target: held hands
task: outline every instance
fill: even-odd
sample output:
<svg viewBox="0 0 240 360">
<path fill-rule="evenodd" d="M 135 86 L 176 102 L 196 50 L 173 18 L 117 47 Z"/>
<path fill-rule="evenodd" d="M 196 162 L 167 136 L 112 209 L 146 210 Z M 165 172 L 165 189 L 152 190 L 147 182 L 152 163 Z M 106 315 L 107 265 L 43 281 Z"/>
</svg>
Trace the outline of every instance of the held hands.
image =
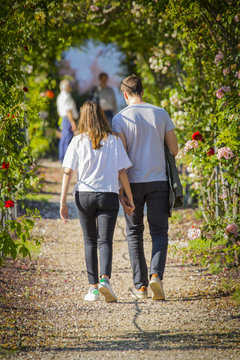
<svg viewBox="0 0 240 360">
<path fill-rule="evenodd" d="M 66 225 L 68 222 L 68 209 L 67 205 L 63 204 L 65 205 L 60 205 L 60 215 L 62 220 Z"/>
<path fill-rule="evenodd" d="M 130 216 L 132 215 L 135 209 L 135 206 L 133 200 L 129 200 L 123 193 L 120 193 L 119 198 L 122 205 L 125 213 Z"/>
<path fill-rule="evenodd" d="M 72 127 L 71 128 L 72 132 L 76 131 L 77 128 L 75 123 L 72 123 Z"/>
</svg>

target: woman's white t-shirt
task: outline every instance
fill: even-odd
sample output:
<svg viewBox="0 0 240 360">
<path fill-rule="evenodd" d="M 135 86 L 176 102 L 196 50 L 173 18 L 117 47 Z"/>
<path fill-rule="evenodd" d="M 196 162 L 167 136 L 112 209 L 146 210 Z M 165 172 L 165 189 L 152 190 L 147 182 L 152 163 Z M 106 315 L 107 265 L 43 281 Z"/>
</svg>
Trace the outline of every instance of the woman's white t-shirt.
<svg viewBox="0 0 240 360">
<path fill-rule="evenodd" d="M 101 145 L 104 145 L 99 149 L 93 149 L 92 143 L 87 134 L 81 134 L 74 137 L 68 147 L 64 159 L 62 166 L 74 170 L 77 168 L 78 172 L 77 179 L 77 183 L 73 191 L 104 192 L 110 192 L 119 193 L 119 183 L 118 174 L 119 170 L 126 169 L 132 166 L 124 147 L 120 138 L 110 134 L 107 139 L 101 141 Z"/>
</svg>

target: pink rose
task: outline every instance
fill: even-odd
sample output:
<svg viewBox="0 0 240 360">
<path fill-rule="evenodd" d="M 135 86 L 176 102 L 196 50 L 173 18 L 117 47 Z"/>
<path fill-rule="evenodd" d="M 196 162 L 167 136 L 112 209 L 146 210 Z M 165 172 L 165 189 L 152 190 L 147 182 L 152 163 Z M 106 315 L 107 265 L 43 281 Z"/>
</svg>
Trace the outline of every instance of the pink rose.
<svg viewBox="0 0 240 360">
<path fill-rule="evenodd" d="M 222 98 L 225 94 L 226 93 L 230 92 L 230 87 L 228 86 L 222 86 L 221 88 L 217 90 L 216 95 L 218 99 Z"/>
<path fill-rule="evenodd" d="M 223 75 L 225 76 L 230 73 L 230 68 L 227 68 L 223 69 Z"/>
<path fill-rule="evenodd" d="M 190 150 L 198 147 L 198 141 L 196 140 L 190 140 L 188 141 L 187 141 L 184 147 L 184 152 L 186 153 Z"/>
<path fill-rule="evenodd" d="M 91 11 L 96 12 L 100 9 L 98 8 L 100 7 L 93 5 L 90 6 Z"/>
<path fill-rule="evenodd" d="M 222 98 L 224 95 L 224 93 L 222 89 L 219 89 L 216 94 L 216 95 L 218 99 Z"/>
<path fill-rule="evenodd" d="M 227 196 L 227 192 L 223 192 L 223 193 L 219 195 L 219 198 L 223 200 L 227 199 L 228 195 Z"/>
<path fill-rule="evenodd" d="M 226 227 L 226 231 L 228 234 L 232 234 L 233 235 L 236 237 L 238 236 L 238 225 L 234 223 L 230 223 L 232 224 L 228 224 Z"/>
<path fill-rule="evenodd" d="M 234 155 L 232 151 L 229 147 L 223 147 L 219 149 L 218 148 L 217 156 L 218 160 L 221 160 L 222 156 L 223 157 L 227 160 L 228 160 L 233 157 L 234 157 Z"/>
<path fill-rule="evenodd" d="M 201 237 L 201 230 L 198 228 L 194 228 L 194 226 L 191 226 L 193 227 L 189 229 L 188 232 L 188 239 L 190 240 L 194 240 Z"/>
<path fill-rule="evenodd" d="M 215 57 L 214 61 L 215 65 L 218 65 L 224 57 L 222 52 L 218 52 L 218 53 Z"/>
</svg>

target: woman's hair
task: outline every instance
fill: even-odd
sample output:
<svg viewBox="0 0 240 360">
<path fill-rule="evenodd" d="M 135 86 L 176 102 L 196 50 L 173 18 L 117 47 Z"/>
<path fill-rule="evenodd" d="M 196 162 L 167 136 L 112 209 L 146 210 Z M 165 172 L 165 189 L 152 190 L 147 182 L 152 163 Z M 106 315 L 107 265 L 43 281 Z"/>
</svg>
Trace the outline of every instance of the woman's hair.
<svg viewBox="0 0 240 360">
<path fill-rule="evenodd" d="M 100 105 L 93 101 L 86 101 L 82 106 L 80 110 L 80 118 L 78 127 L 80 134 L 87 133 L 92 143 L 93 149 L 98 149 L 102 147 L 101 143 L 100 145 L 101 140 L 111 134 L 115 135 L 115 133 L 111 130 L 109 122 L 108 122 L 104 113 Z"/>
</svg>

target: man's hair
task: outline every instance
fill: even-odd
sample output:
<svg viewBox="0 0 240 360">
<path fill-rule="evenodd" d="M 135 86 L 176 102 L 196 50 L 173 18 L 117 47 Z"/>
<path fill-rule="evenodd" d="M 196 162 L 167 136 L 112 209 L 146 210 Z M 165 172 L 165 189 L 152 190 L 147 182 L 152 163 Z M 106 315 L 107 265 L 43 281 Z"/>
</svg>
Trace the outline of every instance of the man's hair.
<svg viewBox="0 0 240 360">
<path fill-rule="evenodd" d="M 143 93 L 143 88 L 142 83 L 140 78 L 133 74 L 124 79 L 121 83 L 120 89 L 122 92 L 126 92 L 127 94 L 131 96 L 136 95 L 141 95 L 142 91 Z"/>
<path fill-rule="evenodd" d="M 103 77 L 107 77 L 108 79 L 108 74 L 104 72 L 101 72 L 99 75 L 99 79 L 100 81 Z"/>
<path fill-rule="evenodd" d="M 60 84 L 60 90 L 62 91 L 66 91 L 70 86 L 71 88 L 71 84 L 69 80 L 67 79 L 65 79 L 61 81 Z"/>
</svg>

